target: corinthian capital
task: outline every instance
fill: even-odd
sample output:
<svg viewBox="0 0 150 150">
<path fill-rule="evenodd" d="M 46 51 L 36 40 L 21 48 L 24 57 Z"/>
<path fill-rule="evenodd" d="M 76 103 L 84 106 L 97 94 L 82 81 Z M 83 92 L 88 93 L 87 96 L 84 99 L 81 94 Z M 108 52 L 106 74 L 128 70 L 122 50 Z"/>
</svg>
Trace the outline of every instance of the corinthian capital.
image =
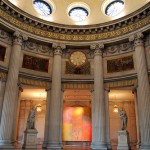
<svg viewBox="0 0 150 150">
<path fill-rule="evenodd" d="M 100 54 L 101 56 L 102 54 L 102 52 L 104 48 L 104 44 L 103 43 L 99 43 L 97 44 L 92 44 L 91 46 L 91 50 L 94 50 L 94 55 Z"/>
<path fill-rule="evenodd" d="M 15 44 L 22 45 L 22 42 L 27 40 L 28 38 L 26 35 L 21 33 L 22 32 L 16 31 L 15 31 L 13 35 L 13 43 Z"/>
<path fill-rule="evenodd" d="M 52 47 L 54 48 L 54 54 L 57 55 L 62 55 L 62 50 L 66 48 L 66 45 L 58 43 L 53 43 Z"/>
<path fill-rule="evenodd" d="M 129 37 L 129 41 L 134 41 L 135 40 L 142 39 L 144 36 L 142 32 L 137 32 L 139 33 L 136 33 L 132 35 Z"/>
</svg>

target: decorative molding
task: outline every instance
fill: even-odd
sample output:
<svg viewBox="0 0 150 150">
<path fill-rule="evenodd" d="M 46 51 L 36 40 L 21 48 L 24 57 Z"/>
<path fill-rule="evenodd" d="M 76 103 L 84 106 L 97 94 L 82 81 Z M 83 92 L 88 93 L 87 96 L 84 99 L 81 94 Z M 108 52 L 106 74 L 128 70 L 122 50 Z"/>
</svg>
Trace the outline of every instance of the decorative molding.
<svg viewBox="0 0 150 150">
<path fill-rule="evenodd" d="M 132 86 L 136 84 L 137 84 L 137 79 L 132 79 L 128 80 L 123 80 L 119 81 L 109 82 L 104 83 L 104 86 L 107 87 L 111 88 L 114 87 L 123 87 Z"/>
<path fill-rule="evenodd" d="M 50 88 L 51 86 L 51 84 L 52 83 L 43 81 L 32 79 L 27 78 L 19 77 L 19 83 L 27 85 L 37 86 L 46 88 Z"/>
<path fill-rule="evenodd" d="M 94 88 L 94 84 L 87 84 L 85 83 L 86 84 L 82 83 L 84 84 L 80 83 L 71 83 L 73 84 L 69 83 L 71 84 L 67 83 L 62 83 L 62 88 L 65 89 L 86 89 L 90 90 Z"/>
<path fill-rule="evenodd" d="M 150 11 L 149 7 L 150 2 L 142 8 L 133 13 L 115 21 L 110 21 L 112 22 L 97 25 L 93 26 L 83 26 L 85 27 L 77 26 L 66 26 L 53 23 L 50 23 L 36 18 L 25 13 L 21 11 L 7 1 L 2 0 L 0 13 L 1 19 L 2 17 L 4 22 L 5 21 L 23 30 L 38 36 L 49 38 L 56 40 L 69 41 L 94 41 L 108 39 L 113 38 L 127 34 L 137 30 L 143 27 L 150 26 Z"/>
</svg>

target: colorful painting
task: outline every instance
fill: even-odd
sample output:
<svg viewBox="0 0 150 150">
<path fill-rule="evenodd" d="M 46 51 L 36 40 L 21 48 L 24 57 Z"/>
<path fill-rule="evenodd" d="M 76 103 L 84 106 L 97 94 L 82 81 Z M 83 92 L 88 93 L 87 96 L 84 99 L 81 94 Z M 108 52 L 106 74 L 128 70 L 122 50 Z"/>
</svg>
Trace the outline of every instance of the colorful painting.
<svg viewBox="0 0 150 150">
<path fill-rule="evenodd" d="M 107 63 L 107 72 L 109 73 L 118 72 L 130 70 L 134 69 L 134 67 L 133 56 L 127 56 L 125 57 L 116 59 L 108 60 Z"/>
<path fill-rule="evenodd" d="M 23 60 L 23 62 L 22 67 L 27 69 L 36 70 L 34 71 L 48 72 L 49 59 L 48 61 L 48 59 L 44 59 L 40 58 L 27 55 L 24 55 Z"/>
<path fill-rule="evenodd" d="M 91 141 L 92 137 L 92 133 L 91 118 L 91 109 L 88 107 L 65 107 L 63 111 L 63 141 Z"/>
<path fill-rule="evenodd" d="M 90 64 L 88 61 L 85 65 L 78 67 L 73 66 L 70 62 L 67 61 L 66 64 L 66 74 L 82 74 L 87 75 L 85 74 L 90 74 Z"/>
<path fill-rule="evenodd" d="M 6 47 L 0 45 L 0 61 L 4 61 L 5 57 L 6 49 Z"/>
</svg>

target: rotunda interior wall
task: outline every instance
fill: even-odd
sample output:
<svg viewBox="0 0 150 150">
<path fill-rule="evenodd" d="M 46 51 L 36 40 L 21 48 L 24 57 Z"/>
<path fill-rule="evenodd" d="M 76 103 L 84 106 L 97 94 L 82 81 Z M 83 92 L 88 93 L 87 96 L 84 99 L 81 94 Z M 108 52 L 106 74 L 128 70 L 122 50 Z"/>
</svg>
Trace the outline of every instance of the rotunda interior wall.
<svg viewBox="0 0 150 150">
<path fill-rule="evenodd" d="M 20 63 L 20 72 L 27 74 L 38 76 L 46 77 L 50 78 L 52 73 L 53 57 L 53 49 L 51 45 L 47 43 L 47 46 L 45 43 L 39 42 L 41 43 L 35 42 L 31 42 L 33 41 L 28 40 L 28 42 L 24 42 L 22 47 Z M 104 77 L 105 78 L 120 77 L 125 76 L 129 76 L 135 74 L 136 74 L 136 67 L 134 61 L 135 61 L 134 56 L 134 47 L 132 43 L 126 42 L 122 42 L 122 43 L 109 46 L 106 45 L 105 49 L 104 47 L 103 57 Z M 63 51 L 62 60 L 62 78 L 65 79 L 93 79 L 94 69 L 94 59 L 93 52 L 89 47 L 88 49 L 89 45 L 87 45 L 87 48 L 81 46 L 79 49 L 75 48 L 68 48 L 68 47 Z M 86 74 L 66 73 L 66 62 L 69 62 L 69 58 L 71 53 L 75 51 L 81 51 L 85 53 L 88 61 L 90 65 L 90 74 Z M 23 56 L 26 55 L 37 58 L 47 60 L 49 64 L 47 72 L 45 72 L 33 69 L 25 68 L 21 65 L 23 65 Z M 7 70 L 9 66 L 9 59 L 11 54 L 12 42 L 12 36 L 9 35 L 9 38 L 0 38 L 0 45 L 6 47 L 6 53 L 4 61 L 0 61 L 0 65 L 1 67 L 6 69 Z M 146 54 L 148 69 L 150 69 L 150 39 L 149 41 L 150 34 L 146 36 L 145 41 L 145 46 Z M 115 60 L 117 63 L 118 60 L 117 66 L 118 64 L 118 68 L 112 68 L 113 65 L 115 65 Z M 125 65 L 130 62 L 128 61 L 133 61 L 133 62 L 129 64 L 132 66 L 128 68 L 128 65 Z M 108 70 L 108 66 L 110 66 L 110 70 Z M 8 34 L 10 33 L 5 32 Z"/>
</svg>

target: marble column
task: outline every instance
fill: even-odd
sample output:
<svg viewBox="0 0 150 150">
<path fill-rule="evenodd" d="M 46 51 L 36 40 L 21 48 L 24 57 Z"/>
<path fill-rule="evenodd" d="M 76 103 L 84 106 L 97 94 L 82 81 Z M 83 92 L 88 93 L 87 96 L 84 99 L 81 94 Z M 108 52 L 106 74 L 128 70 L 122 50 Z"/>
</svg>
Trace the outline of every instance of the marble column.
<svg viewBox="0 0 150 150">
<path fill-rule="evenodd" d="M 140 146 L 140 125 L 139 118 L 142 118 L 140 117 L 140 113 L 139 113 L 141 108 L 140 107 L 137 96 L 137 86 L 138 85 L 134 86 L 132 90 L 132 94 L 134 94 L 135 108 L 136 120 L 137 134 L 137 146 L 138 150 Z"/>
<path fill-rule="evenodd" d="M 4 78 L 3 80 L 1 77 L 0 82 L 0 121 L 1 119 L 2 110 L 4 97 L 5 86 L 6 82 Z"/>
<path fill-rule="evenodd" d="M 139 98 L 138 98 L 140 102 L 141 109 L 139 110 L 140 116 L 141 117 L 140 121 L 143 121 L 139 124 L 141 124 L 140 128 L 141 138 L 141 144 L 140 149 L 143 150 L 149 150 L 150 148 L 150 108 L 149 110 L 150 104 L 150 87 L 149 83 L 147 66 L 145 52 L 143 37 L 143 34 L 140 32 L 139 32 L 129 38 L 130 41 L 134 41 L 135 53 L 135 61 L 137 74 L 138 82 L 138 86 Z"/>
<path fill-rule="evenodd" d="M 62 49 L 66 48 L 64 47 L 66 46 L 62 45 L 53 44 L 54 51 L 53 64 L 52 77 L 51 94 L 50 112 L 49 121 L 49 131 L 48 144 L 47 149 L 61 149 L 62 143 L 61 145 L 60 137 L 61 131 L 60 127 L 61 113 L 60 109 L 62 97 L 61 90 L 61 74 L 62 58 L 61 60 L 62 53 Z"/>
<path fill-rule="evenodd" d="M 48 133 L 49 129 L 49 122 L 50 108 L 51 94 L 51 89 L 49 88 L 50 89 L 46 89 L 47 93 L 46 104 L 46 109 L 45 122 L 44 137 L 44 139 L 42 147 L 45 148 L 46 148 L 48 143 L 48 139 L 49 131 Z"/>
<path fill-rule="evenodd" d="M 17 86 L 18 81 L 18 77 L 20 64 L 20 60 L 21 48 L 23 40 L 27 40 L 27 37 L 23 35 L 22 36 L 19 32 L 15 32 L 13 36 L 13 44 L 11 52 L 8 74 L 7 79 L 4 96 L 3 106 L 2 113 L 0 128 L 0 148 L 7 148 L 5 149 L 13 148 L 14 146 L 14 142 L 15 138 L 14 133 L 15 135 L 14 122 L 14 117 L 18 116 L 17 115 L 15 110 L 16 108 L 18 99 L 16 99 L 16 97 L 18 90 L 18 84 Z"/>
<path fill-rule="evenodd" d="M 15 135 L 15 141 L 19 140 L 17 139 L 18 133 L 19 119 L 19 115 L 20 105 L 21 93 L 23 92 L 23 88 L 21 84 L 19 82 L 18 84 L 18 92 L 16 96 L 17 104 L 15 110 L 15 114 L 17 114 L 17 118 L 15 115 L 14 117 L 14 121 Z"/>
<path fill-rule="evenodd" d="M 106 139 L 107 149 L 110 150 L 112 149 L 110 141 L 110 132 L 109 128 L 110 130 L 109 117 L 109 95 L 110 89 L 108 88 L 104 88 L 105 92 L 105 108 L 106 112 L 105 110 L 106 122 Z"/>
<path fill-rule="evenodd" d="M 92 149 L 101 150 L 105 150 L 107 149 L 106 140 L 106 134 L 105 129 L 106 131 L 105 122 L 105 111 L 104 94 L 104 87 L 103 70 L 103 65 L 102 50 L 104 47 L 104 45 L 102 44 L 94 44 L 96 45 L 91 45 L 91 49 L 95 50 L 94 51 L 94 98 L 92 102 L 92 142 L 91 147 Z"/>
</svg>

